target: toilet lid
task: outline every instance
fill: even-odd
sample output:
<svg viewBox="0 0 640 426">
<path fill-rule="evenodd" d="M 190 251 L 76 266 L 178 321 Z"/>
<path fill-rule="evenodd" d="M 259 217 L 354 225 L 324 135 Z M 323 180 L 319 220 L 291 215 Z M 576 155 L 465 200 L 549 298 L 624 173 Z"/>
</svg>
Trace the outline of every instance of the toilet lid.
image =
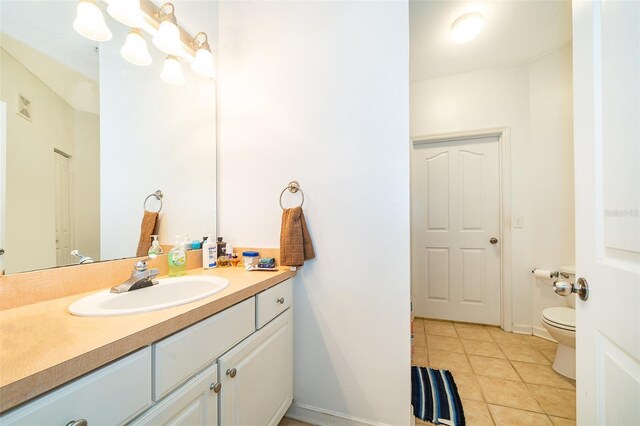
<svg viewBox="0 0 640 426">
<path fill-rule="evenodd" d="M 543 314 L 543 319 L 552 325 L 557 325 L 563 328 L 571 328 L 575 329 L 575 310 L 567 307 L 553 307 L 544 309 Z"/>
</svg>

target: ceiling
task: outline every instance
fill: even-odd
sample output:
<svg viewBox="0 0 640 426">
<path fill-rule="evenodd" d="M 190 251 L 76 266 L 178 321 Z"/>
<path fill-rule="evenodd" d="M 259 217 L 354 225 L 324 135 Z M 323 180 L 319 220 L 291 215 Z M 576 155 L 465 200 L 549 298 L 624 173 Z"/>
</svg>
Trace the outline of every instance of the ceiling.
<svg viewBox="0 0 640 426">
<path fill-rule="evenodd" d="M 410 76 L 412 81 L 433 78 L 487 68 L 524 63 L 556 49 L 571 41 L 571 2 L 567 0 L 503 0 L 481 1 L 433 0 L 410 0 Z M 450 25 L 459 17 L 468 13 L 480 13 L 484 18 L 484 29 L 477 38 L 465 44 L 457 44 L 449 36 Z"/>
<path fill-rule="evenodd" d="M 16 40 L 32 48 L 56 61 L 93 80 L 98 80 L 98 55 L 96 49 L 98 43 L 89 40 L 76 33 L 72 26 L 76 11 L 77 1 L 63 0 L 45 0 L 35 1 L 13 0 L 0 0 L 1 20 L 1 31 Z"/>
</svg>

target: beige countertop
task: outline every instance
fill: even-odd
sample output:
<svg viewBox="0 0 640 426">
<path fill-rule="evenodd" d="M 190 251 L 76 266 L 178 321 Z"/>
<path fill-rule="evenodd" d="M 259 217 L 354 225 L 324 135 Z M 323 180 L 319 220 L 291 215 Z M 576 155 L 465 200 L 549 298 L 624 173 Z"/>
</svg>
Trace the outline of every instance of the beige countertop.
<svg viewBox="0 0 640 426">
<path fill-rule="evenodd" d="M 71 315 L 66 308 L 73 302 L 96 291 L 53 299 L 0 311 L 0 413 L 136 350 L 142 348 L 250 297 L 295 275 L 289 268 L 282 268 L 277 272 L 250 272 L 240 267 L 209 270 L 193 269 L 188 271 L 188 275 L 215 275 L 228 278 L 231 284 L 221 292 L 207 298 L 183 305 L 151 312 L 113 317 L 80 317 Z"/>
</svg>

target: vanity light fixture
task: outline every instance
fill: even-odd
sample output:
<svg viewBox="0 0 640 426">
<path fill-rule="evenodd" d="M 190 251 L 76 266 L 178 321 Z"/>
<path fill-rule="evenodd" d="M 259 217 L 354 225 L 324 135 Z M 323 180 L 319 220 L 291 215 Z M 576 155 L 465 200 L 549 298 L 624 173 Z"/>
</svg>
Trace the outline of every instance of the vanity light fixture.
<svg viewBox="0 0 640 426">
<path fill-rule="evenodd" d="M 165 60 L 163 66 L 160 76 L 163 81 L 169 84 L 174 85 L 181 85 L 185 83 L 185 78 L 183 73 L 182 68 L 176 56 L 170 54 Z"/>
<path fill-rule="evenodd" d="M 152 63 L 152 59 L 147 48 L 147 45 L 141 30 L 133 27 L 127 36 L 126 41 L 120 52 L 121 52 L 122 57 L 132 64 L 140 66 L 147 66 Z"/>
<path fill-rule="evenodd" d="M 199 32 L 194 37 L 191 43 L 196 49 L 195 59 L 191 62 L 191 67 L 194 72 L 200 76 L 212 78 L 214 75 L 214 61 L 210 46 L 208 42 L 208 38 L 207 34 L 203 32 Z"/>
<path fill-rule="evenodd" d="M 452 25 L 450 32 L 452 39 L 459 44 L 466 43 L 476 38 L 483 29 L 484 24 L 482 15 L 474 13 L 464 15 L 456 19 Z"/>
<path fill-rule="evenodd" d="M 180 38 L 180 32 L 177 26 L 177 20 L 175 16 L 175 6 L 171 3 L 165 3 L 160 9 L 157 14 L 160 24 L 158 30 L 152 40 L 154 45 L 163 52 L 175 56 L 183 54 Z"/>
<path fill-rule="evenodd" d="M 110 40 L 112 38 L 112 34 L 105 22 L 102 12 L 98 7 L 95 0 L 80 0 L 77 6 L 77 12 L 76 17 L 73 23 L 73 27 L 78 33 L 87 38 L 94 41 L 102 42 Z"/>
<path fill-rule="evenodd" d="M 110 1 L 107 7 L 107 12 L 115 19 L 119 22 L 127 26 L 134 28 L 140 28 L 144 25 L 144 20 L 140 6 L 140 0 L 110 0 Z"/>
</svg>

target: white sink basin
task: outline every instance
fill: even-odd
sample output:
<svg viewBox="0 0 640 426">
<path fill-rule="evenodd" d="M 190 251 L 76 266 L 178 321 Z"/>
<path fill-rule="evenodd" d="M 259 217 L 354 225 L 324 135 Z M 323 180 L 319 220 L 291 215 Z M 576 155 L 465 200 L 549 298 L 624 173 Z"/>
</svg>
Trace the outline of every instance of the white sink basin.
<svg viewBox="0 0 640 426">
<path fill-rule="evenodd" d="M 224 278 L 213 276 L 183 276 L 170 278 L 160 279 L 158 284 L 153 286 L 118 294 L 105 290 L 85 297 L 73 303 L 68 308 L 71 314 L 79 316 L 115 316 L 139 313 L 163 309 L 189 303 L 212 295 L 221 291 L 229 285 L 229 281 Z"/>
</svg>

